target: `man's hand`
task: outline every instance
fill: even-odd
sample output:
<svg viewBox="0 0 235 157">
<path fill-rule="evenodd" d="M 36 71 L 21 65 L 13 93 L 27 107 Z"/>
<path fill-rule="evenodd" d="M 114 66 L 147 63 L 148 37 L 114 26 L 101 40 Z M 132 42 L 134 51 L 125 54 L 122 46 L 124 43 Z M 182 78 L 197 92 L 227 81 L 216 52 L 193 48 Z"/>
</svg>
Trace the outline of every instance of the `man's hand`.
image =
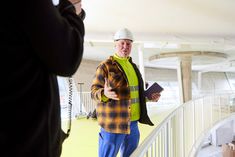
<svg viewBox="0 0 235 157">
<path fill-rule="evenodd" d="M 159 93 L 153 93 L 151 96 L 151 100 L 149 101 L 157 102 L 160 98 L 161 94 Z"/>
<path fill-rule="evenodd" d="M 74 6 L 76 10 L 76 14 L 79 15 L 81 13 L 82 9 L 81 0 L 69 0 Z"/>
<path fill-rule="evenodd" d="M 104 90 L 104 94 L 107 98 L 115 100 L 119 100 L 118 96 L 117 95 L 113 90 L 112 92 L 112 88 L 108 86 L 108 82 L 106 78 L 105 79 Z"/>
</svg>

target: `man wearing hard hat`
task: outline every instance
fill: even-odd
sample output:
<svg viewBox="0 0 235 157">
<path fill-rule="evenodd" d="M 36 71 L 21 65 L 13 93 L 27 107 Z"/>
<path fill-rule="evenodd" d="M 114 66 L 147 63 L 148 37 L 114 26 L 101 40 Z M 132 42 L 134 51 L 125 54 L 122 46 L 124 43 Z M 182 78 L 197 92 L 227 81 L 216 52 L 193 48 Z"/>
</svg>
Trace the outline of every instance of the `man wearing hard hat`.
<svg viewBox="0 0 235 157">
<path fill-rule="evenodd" d="M 114 36 L 115 47 L 116 51 L 115 54 L 99 64 L 97 68 L 96 73 L 91 86 L 91 97 L 98 102 L 97 107 L 97 116 L 98 122 L 101 127 L 99 135 L 99 157 L 116 157 L 120 148 L 120 153 L 122 157 L 128 157 L 138 146 L 140 135 L 138 127 L 138 122 L 150 125 L 154 125 L 147 114 L 146 103 L 146 99 L 144 96 L 144 84 L 140 72 L 130 56 L 133 40 L 133 35 L 128 29 L 124 28 L 117 31 Z M 158 101 L 161 94 L 157 93 L 152 95 L 152 101 Z"/>
</svg>

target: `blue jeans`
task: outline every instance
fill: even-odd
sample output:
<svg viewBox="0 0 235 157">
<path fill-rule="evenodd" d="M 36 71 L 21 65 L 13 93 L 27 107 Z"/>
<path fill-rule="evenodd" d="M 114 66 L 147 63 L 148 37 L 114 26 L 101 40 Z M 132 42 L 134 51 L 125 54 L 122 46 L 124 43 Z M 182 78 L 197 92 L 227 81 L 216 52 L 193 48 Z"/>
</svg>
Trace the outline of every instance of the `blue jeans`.
<svg viewBox="0 0 235 157">
<path fill-rule="evenodd" d="M 116 157 L 118 153 L 118 152 L 120 148 L 120 151 L 121 157 L 129 157 L 133 151 L 137 148 L 139 142 L 140 136 L 139 130 L 138 127 L 138 122 L 136 121 L 132 121 L 130 127 L 131 131 L 130 134 L 121 134 L 106 132 L 102 127 L 99 134 L 99 157 Z"/>
</svg>

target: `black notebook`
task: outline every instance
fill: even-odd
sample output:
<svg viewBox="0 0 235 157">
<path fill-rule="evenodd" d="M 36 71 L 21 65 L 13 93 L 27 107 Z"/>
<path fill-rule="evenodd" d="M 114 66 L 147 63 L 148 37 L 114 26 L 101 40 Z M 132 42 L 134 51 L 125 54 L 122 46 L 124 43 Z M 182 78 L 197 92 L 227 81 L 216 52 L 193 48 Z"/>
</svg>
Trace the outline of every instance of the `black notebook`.
<svg viewBox="0 0 235 157">
<path fill-rule="evenodd" d="M 165 89 L 163 88 L 159 85 L 159 84 L 155 82 L 156 83 L 154 83 L 145 91 L 145 95 L 150 101 L 152 93 L 160 93 Z"/>
</svg>

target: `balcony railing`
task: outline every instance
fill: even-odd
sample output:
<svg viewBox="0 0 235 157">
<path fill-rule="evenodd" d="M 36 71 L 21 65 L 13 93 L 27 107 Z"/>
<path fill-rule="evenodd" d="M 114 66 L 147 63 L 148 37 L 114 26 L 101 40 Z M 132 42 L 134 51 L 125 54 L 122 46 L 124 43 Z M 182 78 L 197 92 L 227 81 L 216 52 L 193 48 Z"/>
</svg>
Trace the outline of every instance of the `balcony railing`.
<svg viewBox="0 0 235 157">
<path fill-rule="evenodd" d="M 235 95 L 223 95 L 219 94 L 221 95 L 208 96 L 192 101 L 190 101 L 180 106 L 171 113 L 165 120 L 160 123 L 140 145 L 133 153 L 130 157 L 189 157 L 187 156 L 193 157 L 197 152 L 206 133 L 215 125 L 227 117 L 231 116 L 235 111 Z"/>
</svg>

